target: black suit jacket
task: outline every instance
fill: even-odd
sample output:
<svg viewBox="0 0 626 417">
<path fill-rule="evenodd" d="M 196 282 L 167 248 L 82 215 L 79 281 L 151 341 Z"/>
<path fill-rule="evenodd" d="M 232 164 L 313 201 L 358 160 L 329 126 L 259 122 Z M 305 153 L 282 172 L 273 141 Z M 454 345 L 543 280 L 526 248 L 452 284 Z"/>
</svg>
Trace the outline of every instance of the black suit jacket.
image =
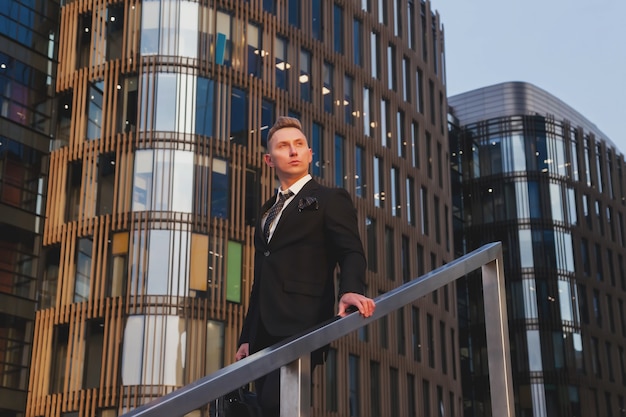
<svg viewBox="0 0 626 417">
<path fill-rule="evenodd" d="M 288 337 L 308 329 L 334 316 L 335 295 L 334 270 L 338 264 L 340 269 L 339 295 L 348 292 L 363 293 L 366 262 L 358 230 L 356 210 L 349 194 L 344 189 L 324 187 L 311 178 L 284 210 L 269 244 L 263 236 L 260 218 L 256 225 L 255 238 L 254 279 L 249 307 L 238 344 L 247 343 L 253 344 L 259 319 L 272 336 Z M 265 213 L 275 202 L 274 197 L 263 205 L 261 213 Z"/>
</svg>

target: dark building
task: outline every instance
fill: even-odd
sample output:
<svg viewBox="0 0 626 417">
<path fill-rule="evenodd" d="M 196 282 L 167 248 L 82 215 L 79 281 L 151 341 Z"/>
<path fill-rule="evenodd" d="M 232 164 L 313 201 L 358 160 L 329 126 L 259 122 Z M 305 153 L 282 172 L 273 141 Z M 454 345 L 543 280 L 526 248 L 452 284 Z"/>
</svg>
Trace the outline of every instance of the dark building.
<svg viewBox="0 0 626 417">
<path fill-rule="evenodd" d="M 491 86 L 450 97 L 450 147 L 456 247 L 457 255 L 493 241 L 503 241 L 516 413 L 517 417 L 598 416 L 620 417 L 626 414 L 624 400 L 626 389 L 626 319 L 624 305 L 626 301 L 626 233 L 624 221 L 626 213 L 625 163 L 623 155 L 597 127 L 559 99 L 530 84 L 510 82 Z M 473 277 L 459 283 L 459 326 L 465 416 L 489 416 L 488 377 L 480 281 Z"/>
<path fill-rule="evenodd" d="M 3 1 L 0 6 L 0 415 L 4 417 L 24 416 L 29 388 L 29 365 L 32 353 L 35 324 L 35 313 L 39 299 L 37 293 L 42 263 L 45 257 L 42 246 L 48 156 L 53 130 L 56 57 L 59 17 L 59 1 L 39 0 Z"/>
<path fill-rule="evenodd" d="M 47 191 L 46 222 L 37 235 L 46 250 L 39 263 L 40 290 L 35 321 L 27 416 L 112 417 L 166 394 L 232 362 L 252 280 L 253 227 L 261 204 L 272 194 L 276 183 L 263 161 L 267 131 L 278 115 L 286 114 L 301 118 L 315 157 L 310 173 L 321 183 L 347 188 L 355 202 L 369 265 L 366 278 L 369 296 L 376 296 L 453 259 L 447 139 L 444 44 L 439 16 L 431 11 L 429 1 L 234 0 L 66 0 L 60 10 L 58 68 L 55 76 L 56 105 L 51 111 L 49 175 L 41 192 Z M 461 415 L 461 390 L 455 288 L 452 284 L 333 344 L 326 365 L 316 371 L 313 389 L 314 416 Z M 191 415 L 207 415 L 206 408 Z"/>
</svg>

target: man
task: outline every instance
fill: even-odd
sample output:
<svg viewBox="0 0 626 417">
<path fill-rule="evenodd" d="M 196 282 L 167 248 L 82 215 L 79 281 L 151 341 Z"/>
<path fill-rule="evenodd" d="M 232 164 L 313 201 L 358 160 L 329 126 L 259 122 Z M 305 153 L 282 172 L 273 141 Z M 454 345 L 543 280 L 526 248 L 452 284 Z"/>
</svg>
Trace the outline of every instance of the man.
<svg viewBox="0 0 626 417">
<path fill-rule="evenodd" d="M 236 361 L 312 327 L 333 317 L 335 300 L 334 271 L 337 264 L 340 268 L 338 316 L 346 316 L 348 307 L 354 307 L 365 317 L 371 317 L 375 308 L 375 301 L 363 295 L 366 261 L 358 231 L 356 211 L 349 195 L 344 189 L 325 187 L 314 181 L 308 171 L 313 157 L 299 120 L 280 116 L 268 133 L 267 145 L 268 151 L 264 158 L 265 163 L 274 169 L 280 184 L 279 193 L 262 206 L 262 217 L 256 226 L 255 237 L 254 279 L 248 312 L 242 329 Z M 266 417 L 278 416 L 280 408 L 279 369 L 256 382 L 258 397 Z M 323 361 L 315 355 L 312 359 L 313 366 Z"/>
</svg>

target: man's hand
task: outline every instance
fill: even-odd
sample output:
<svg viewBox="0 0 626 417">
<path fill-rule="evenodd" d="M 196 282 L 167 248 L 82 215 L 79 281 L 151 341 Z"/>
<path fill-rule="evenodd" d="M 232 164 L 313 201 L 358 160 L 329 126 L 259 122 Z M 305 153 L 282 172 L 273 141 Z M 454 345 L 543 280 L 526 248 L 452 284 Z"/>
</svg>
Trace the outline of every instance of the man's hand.
<svg viewBox="0 0 626 417">
<path fill-rule="evenodd" d="M 243 343 L 239 348 L 235 356 L 235 360 L 238 361 L 248 356 L 249 354 L 249 343 Z"/>
<path fill-rule="evenodd" d="M 356 307 L 361 315 L 365 317 L 370 317 L 374 312 L 375 308 L 375 304 L 374 300 L 367 297 L 363 295 L 355 293 L 344 293 L 339 301 L 338 308 L 338 315 L 341 317 L 345 317 L 348 313 L 346 310 L 351 306 Z"/>
</svg>

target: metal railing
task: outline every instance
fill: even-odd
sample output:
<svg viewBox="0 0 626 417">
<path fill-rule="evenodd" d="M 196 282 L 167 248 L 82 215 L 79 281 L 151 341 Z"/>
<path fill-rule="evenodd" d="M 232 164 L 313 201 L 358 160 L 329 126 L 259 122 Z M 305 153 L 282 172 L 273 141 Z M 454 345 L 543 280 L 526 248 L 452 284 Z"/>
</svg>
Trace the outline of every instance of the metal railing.
<svg viewBox="0 0 626 417">
<path fill-rule="evenodd" d="M 310 353 L 438 289 L 480 268 L 482 273 L 491 400 L 493 416 L 514 417 L 514 408 L 506 307 L 506 301 L 501 242 L 488 244 L 437 269 L 384 294 L 375 299 L 376 309 L 373 316 L 366 318 L 355 312 L 343 318 L 335 318 L 304 333 L 262 350 L 180 389 L 170 393 L 152 402 L 132 410 L 121 417 L 170 417 L 181 416 L 205 406 L 212 401 L 264 375 L 281 367 L 281 417 L 308 417 L 310 413 Z"/>
</svg>

